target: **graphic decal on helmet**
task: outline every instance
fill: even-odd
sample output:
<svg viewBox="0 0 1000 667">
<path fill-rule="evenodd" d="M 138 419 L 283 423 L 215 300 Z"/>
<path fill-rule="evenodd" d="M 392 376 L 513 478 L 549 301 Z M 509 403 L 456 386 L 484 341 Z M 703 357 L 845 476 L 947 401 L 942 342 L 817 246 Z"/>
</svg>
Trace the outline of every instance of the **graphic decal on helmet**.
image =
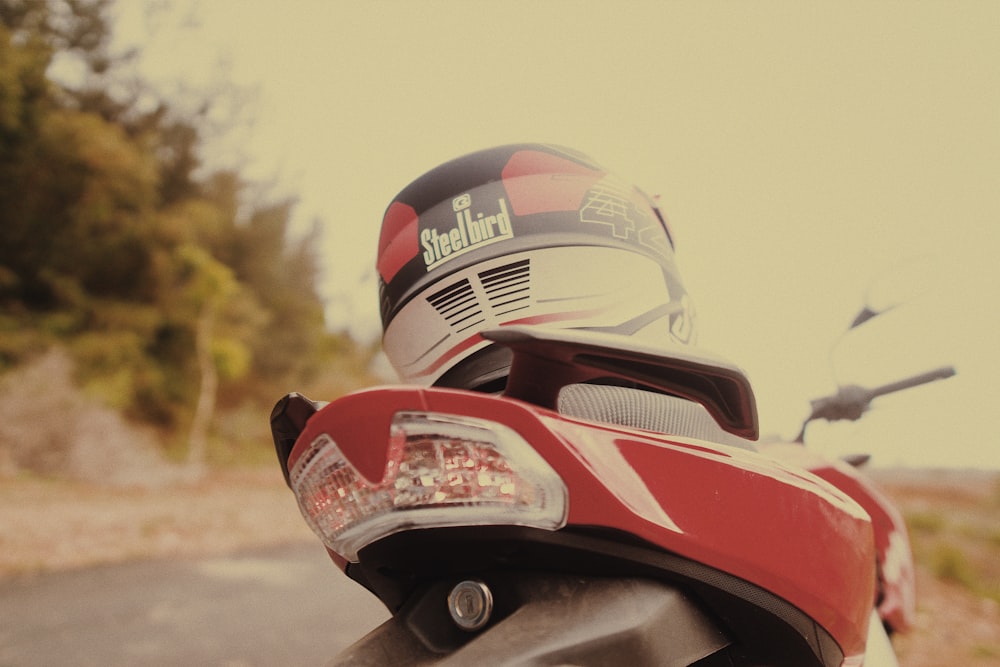
<svg viewBox="0 0 1000 667">
<path fill-rule="evenodd" d="M 593 186 L 586 196 L 586 200 L 580 209 L 580 222 L 606 226 L 615 238 L 638 243 L 647 249 L 662 257 L 667 257 L 671 249 L 669 239 L 665 232 L 665 227 L 661 220 L 650 214 L 651 209 L 648 203 L 637 199 L 639 193 L 635 188 L 609 176 Z"/>
<path fill-rule="evenodd" d="M 453 227 L 443 230 L 428 226 L 420 231 L 420 242 L 424 250 L 422 255 L 428 271 L 471 250 L 514 237 L 506 202 L 502 197 L 497 199 L 496 205 L 499 211 L 487 216 L 484 212 L 471 213 L 472 199 L 470 194 L 466 193 L 452 200 L 452 208 L 455 213 L 455 221 Z"/>
<path fill-rule="evenodd" d="M 664 223 L 650 213 L 651 205 L 636 189 L 603 170 L 590 168 L 572 160 L 534 150 L 523 150 L 514 153 L 502 171 L 503 184 L 511 203 L 512 212 L 519 217 L 547 213 L 578 211 L 580 223 L 596 225 L 606 230 L 616 239 L 632 244 L 637 244 L 661 257 L 667 257 L 671 250 Z"/>
<path fill-rule="evenodd" d="M 380 235 L 378 252 L 377 269 L 383 281 L 388 282 L 392 280 L 399 271 L 418 251 L 417 242 L 417 229 L 419 221 L 416 211 L 409 205 L 399 202 L 393 202 L 385 214 Z"/>
<path fill-rule="evenodd" d="M 542 213 L 579 210 L 582 202 L 588 191 L 607 174 L 603 171 L 592 169 L 572 160 L 535 150 L 522 150 L 513 154 L 501 172 L 504 187 L 508 194 L 515 215 L 522 216 Z M 548 177 L 549 181 L 544 188 L 539 188 L 538 177 Z"/>
<path fill-rule="evenodd" d="M 636 231 L 636 222 L 633 216 L 634 206 L 631 202 L 629 191 L 624 185 L 611 182 L 607 179 L 587 192 L 587 199 L 580 211 L 580 222 L 604 225 L 608 225 L 616 238 L 627 239 Z"/>
<path fill-rule="evenodd" d="M 500 317 L 527 308 L 531 305 L 530 296 L 530 259 L 525 259 L 511 264 L 477 273 L 495 316 Z"/>
<path fill-rule="evenodd" d="M 447 322 L 459 332 L 484 323 L 485 317 L 470 282 L 466 277 L 458 282 L 443 289 L 427 297 L 427 301 L 444 317 Z"/>
<path fill-rule="evenodd" d="M 472 276 L 463 278 L 427 296 L 426 300 L 443 318 L 456 333 L 484 324 L 488 317 L 493 320 L 530 307 L 530 259 L 524 259 L 515 262 L 479 272 Z"/>
<path fill-rule="evenodd" d="M 476 345 L 481 344 L 486 342 L 478 332 L 456 344 L 446 352 L 435 358 L 431 364 L 415 372 L 419 375 L 426 375 L 435 372 L 456 357 Z M 442 343 L 451 335 L 440 341 L 432 347 L 418 359 L 411 363 L 406 365 L 411 369 L 415 368 L 417 363 L 424 359 Z"/>
</svg>

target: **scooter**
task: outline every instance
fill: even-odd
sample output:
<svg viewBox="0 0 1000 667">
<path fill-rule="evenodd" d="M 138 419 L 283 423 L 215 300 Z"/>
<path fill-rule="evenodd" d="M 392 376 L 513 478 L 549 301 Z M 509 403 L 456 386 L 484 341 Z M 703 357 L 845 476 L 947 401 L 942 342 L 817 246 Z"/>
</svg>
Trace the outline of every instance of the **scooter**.
<svg viewBox="0 0 1000 667">
<path fill-rule="evenodd" d="M 388 386 L 358 391 L 325 405 L 291 393 L 277 403 L 270 419 L 278 458 L 305 520 L 322 541 L 334 563 L 383 602 L 393 616 L 338 656 L 333 665 L 473 665 L 845 666 L 895 664 L 888 634 L 907 630 L 914 617 L 913 568 L 905 526 L 890 502 L 851 463 L 826 460 L 798 443 L 756 444 L 759 428 L 754 395 L 746 375 L 733 364 L 683 348 L 668 351 L 593 332 L 506 325 L 480 335 L 511 350 L 513 359 L 505 391 L 498 395 L 434 387 Z M 870 391 L 851 387 L 814 402 L 810 420 L 860 417 L 876 396 L 948 374 L 938 373 Z"/>
</svg>

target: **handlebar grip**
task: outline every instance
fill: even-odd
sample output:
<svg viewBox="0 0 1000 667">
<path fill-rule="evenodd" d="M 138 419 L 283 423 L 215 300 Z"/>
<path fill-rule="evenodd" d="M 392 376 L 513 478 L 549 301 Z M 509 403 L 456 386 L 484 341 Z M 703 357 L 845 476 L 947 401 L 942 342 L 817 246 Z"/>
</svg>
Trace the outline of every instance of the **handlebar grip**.
<svg viewBox="0 0 1000 667">
<path fill-rule="evenodd" d="M 953 366 L 945 366 L 871 389 L 851 385 L 840 387 L 836 394 L 811 400 L 811 413 L 804 421 L 796 442 L 803 442 L 806 428 L 809 422 L 819 419 L 830 421 L 838 421 L 843 420 L 856 421 L 869 409 L 872 400 L 877 397 L 953 376 L 957 373 Z"/>
</svg>

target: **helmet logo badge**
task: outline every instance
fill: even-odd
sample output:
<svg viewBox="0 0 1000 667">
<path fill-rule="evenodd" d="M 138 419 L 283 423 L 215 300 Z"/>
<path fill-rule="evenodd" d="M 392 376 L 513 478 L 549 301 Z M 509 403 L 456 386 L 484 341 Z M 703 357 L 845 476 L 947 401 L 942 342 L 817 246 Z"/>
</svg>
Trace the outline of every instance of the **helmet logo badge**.
<svg viewBox="0 0 1000 667">
<path fill-rule="evenodd" d="M 428 271 L 447 261 L 476 248 L 514 237 L 506 200 L 502 197 L 498 198 L 494 212 L 488 215 L 484 212 L 473 214 L 471 210 L 472 204 L 471 196 L 467 193 L 452 199 L 452 206 L 455 216 L 455 223 L 447 229 L 425 228 L 420 233 L 420 241 L 423 248 L 423 258 Z"/>
</svg>

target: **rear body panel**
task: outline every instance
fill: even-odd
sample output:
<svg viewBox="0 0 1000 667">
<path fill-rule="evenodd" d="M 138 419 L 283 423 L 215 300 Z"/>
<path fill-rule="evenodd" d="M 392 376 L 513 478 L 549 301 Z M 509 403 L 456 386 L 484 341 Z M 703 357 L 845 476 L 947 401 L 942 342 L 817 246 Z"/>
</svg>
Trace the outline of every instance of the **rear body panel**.
<svg viewBox="0 0 1000 667">
<path fill-rule="evenodd" d="M 773 443 L 760 447 L 763 453 L 791 465 L 800 467 L 823 479 L 843 491 L 863 507 L 872 520 L 878 573 L 877 612 L 892 632 L 904 632 L 912 628 L 916 620 L 916 603 L 915 576 L 912 553 L 905 521 L 893 504 L 874 483 L 854 467 L 842 461 L 832 461 L 797 443 Z"/>
<path fill-rule="evenodd" d="M 810 618 L 834 640 L 849 663 L 862 654 L 876 588 L 876 544 L 868 512 L 846 494 L 806 470 L 758 453 L 705 442 L 567 418 L 549 410 L 508 398 L 454 390 L 388 386 L 348 395 L 319 411 L 309 421 L 289 457 L 289 468 L 309 443 L 324 433 L 335 440 L 360 473 L 373 482 L 381 480 L 386 470 L 386 446 L 391 418 L 398 411 L 428 411 L 494 420 L 516 430 L 555 469 L 568 488 L 570 501 L 567 525 L 560 533 L 598 530 L 626 534 L 671 556 L 697 564 L 774 596 Z"/>
</svg>

